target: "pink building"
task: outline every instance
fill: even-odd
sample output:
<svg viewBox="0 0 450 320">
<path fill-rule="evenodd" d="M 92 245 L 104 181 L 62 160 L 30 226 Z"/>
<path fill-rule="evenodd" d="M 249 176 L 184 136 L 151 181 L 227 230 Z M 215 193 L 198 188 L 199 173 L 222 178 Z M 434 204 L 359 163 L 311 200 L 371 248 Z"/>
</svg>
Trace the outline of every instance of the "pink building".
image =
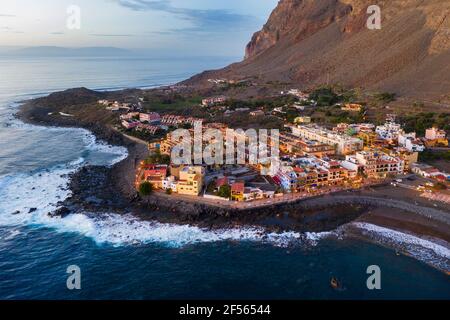
<svg viewBox="0 0 450 320">
<path fill-rule="evenodd" d="M 440 130 L 436 128 L 432 127 L 434 128 L 427 129 L 426 132 L 425 138 L 428 140 L 442 140 L 446 139 L 446 133 L 444 130 Z"/>
<path fill-rule="evenodd" d="M 154 112 L 150 112 L 152 113 L 140 113 L 139 117 L 141 122 L 147 122 L 152 124 L 161 122 L 161 118 L 159 114 Z"/>
<path fill-rule="evenodd" d="M 127 129 L 127 130 L 136 128 L 136 127 L 141 124 L 140 123 L 139 121 L 127 120 L 123 120 L 122 122 L 122 126 Z"/>
<path fill-rule="evenodd" d="M 224 96 L 217 96 L 219 97 L 215 97 L 207 98 L 202 100 L 202 105 L 206 107 L 209 106 L 215 105 L 216 104 L 223 103 L 228 99 Z"/>
<path fill-rule="evenodd" d="M 137 130 L 144 131 L 145 131 L 151 134 L 155 134 L 160 128 L 157 126 L 150 125 L 146 124 L 139 123 L 137 126 Z"/>
</svg>

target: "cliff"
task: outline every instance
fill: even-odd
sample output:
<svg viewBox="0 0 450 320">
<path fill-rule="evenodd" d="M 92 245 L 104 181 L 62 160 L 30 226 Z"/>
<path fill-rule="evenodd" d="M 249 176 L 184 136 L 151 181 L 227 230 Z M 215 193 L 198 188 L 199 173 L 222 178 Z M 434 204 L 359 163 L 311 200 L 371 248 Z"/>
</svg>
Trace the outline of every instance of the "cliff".
<svg viewBox="0 0 450 320">
<path fill-rule="evenodd" d="M 206 72 L 189 79 L 189 83 L 206 83 L 207 78 L 222 77 L 235 79 L 253 77 L 263 81 L 280 81 L 292 83 L 304 88 L 329 82 L 352 87 L 361 87 L 372 90 L 392 91 L 404 96 L 439 101 L 450 100 L 450 1 L 442 0 L 281 0 L 262 29 L 254 34 L 246 48 L 244 60 L 220 70 Z M 381 30 L 369 30 L 366 25 L 369 15 L 366 9 L 374 3 L 381 8 L 382 21 Z"/>
</svg>

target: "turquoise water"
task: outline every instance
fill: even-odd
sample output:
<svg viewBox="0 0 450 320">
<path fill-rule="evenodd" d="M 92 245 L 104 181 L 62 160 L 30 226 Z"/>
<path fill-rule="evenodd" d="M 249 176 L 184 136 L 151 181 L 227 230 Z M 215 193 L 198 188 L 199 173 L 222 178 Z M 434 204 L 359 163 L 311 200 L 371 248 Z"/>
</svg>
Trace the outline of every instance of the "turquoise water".
<svg viewBox="0 0 450 320">
<path fill-rule="evenodd" d="M 235 59 L 209 58 L 188 60 L 91 58 L 74 59 L 0 59 L 0 299 L 204 299 L 240 298 L 251 299 L 450 299 L 450 277 L 424 263 L 432 261 L 437 253 L 441 254 L 440 264 L 448 265 L 448 248 L 414 251 L 421 261 L 409 257 L 396 255 L 394 250 L 362 241 L 311 234 L 303 237 L 297 234 L 272 235 L 263 239 L 256 230 L 227 230 L 212 232 L 186 226 L 176 226 L 137 221 L 129 216 L 122 217 L 112 214 L 99 218 L 83 213 L 63 219 L 51 219 L 46 214 L 56 208 L 56 203 L 68 195 L 66 175 L 87 164 L 111 165 L 126 156 L 126 151 L 121 148 L 99 144 L 89 132 L 79 129 L 45 128 L 22 124 L 11 116 L 17 109 L 15 102 L 52 91 L 82 86 L 102 90 L 126 87 L 148 87 L 176 82 L 205 69 L 222 67 Z M 69 265 L 77 265 L 81 268 L 82 290 L 70 292 L 66 287 L 66 270 Z M 382 291 L 369 291 L 366 286 L 368 265 L 380 265 L 382 272 Z M 339 278 L 344 288 L 338 291 L 332 290 L 329 283 L 332 276 Z"/>
</svg>

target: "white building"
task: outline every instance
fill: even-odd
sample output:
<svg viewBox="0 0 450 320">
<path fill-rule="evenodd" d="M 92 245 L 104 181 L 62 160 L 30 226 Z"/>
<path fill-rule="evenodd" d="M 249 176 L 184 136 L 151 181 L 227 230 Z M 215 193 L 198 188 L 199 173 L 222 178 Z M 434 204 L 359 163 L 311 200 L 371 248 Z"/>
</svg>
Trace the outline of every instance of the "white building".
<svg viewBox="0 0 450 320">
<path fill-rule="evenodd" d="M 345 161 L 340 164 L 345 168 L 353 171 L 358 170 L 368 177 L 371 178 L 385 177 L 390 174 L 403 174 L 405 170 L 405 161 L 401 159 L 396 157 L 392 157 L 388 155 L 383 153 L 373 152 L 357 152 L 355 155 L 347 156 Z"/>
<path fill-rule="evenodd" d="M 304 139 L 313 140 L 329 145 L 336 147 L 336 154 L 343 155 L 350 154 L 363 149 L 363 141 L 357 138 L 352 137 L 334 132 L 316 125 L 310 124 L 312 125 L 296 126 L 291 127 L 293 135 L 297 136 Z"/>
<path fill-rule="evenodd" d="M 403 130 L 399 133 L 398 140 L 398 142 L 399 146 L 404 147 L 410 152 L 422 152 L 426 149 L 425 148 L 424 144 L 416 137 L 416 133 L 415 132 L 406 134 Z"/>
<path fill-rule="evenodd" d="M 394 122 L 386 122 L 384 125 L 376 127 L 376 132 L 379 137 L 384 140 L 395 141 L 399 140 L 398 139 L 399 135 L 402 131 L 401 125 Z"/>
<path fill-rule="evenodd" d="M 445 140 L 446 138 L 446 133 L 444 130 L 440 130 L 437 128 L 433 128 L 435 127 L 426 130 L 425 138 L 428 140 Z"/>
<path fill-rule="evenodd" d="M 163 190 L 167 190 L 171 189 L 172 191 L 176 193 L 177 191 L 177 182 L 175 177 L 174 176 L 170 176 L 168 177 L 162 181 L 162 188 Z"/>
</svg>

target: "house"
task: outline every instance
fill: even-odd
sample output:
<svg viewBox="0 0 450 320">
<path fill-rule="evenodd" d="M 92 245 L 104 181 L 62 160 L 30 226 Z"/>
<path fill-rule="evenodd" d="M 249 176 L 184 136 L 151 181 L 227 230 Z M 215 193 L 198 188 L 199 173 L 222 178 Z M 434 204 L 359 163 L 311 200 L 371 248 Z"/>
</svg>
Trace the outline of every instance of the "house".
<svg viewBox="0 0 450 320">
<path fill-rule="evenodd" d="M 137 119 L 139 118 L 139 114 L 141 113 L 138 112 L 130 112 L 120 116 L 120 119 L 123 120 L 128 120 Z"/>
<path fill-rule="evenodd" d="M 168 177 L 162 181 L 162 189 L 165 190 L 172 190 L 172 192 L 177 192 L 177 184 L 176 179 L 174 176 L 170 176 Z"/>
<path fill-rule="evenodd" d="M 436 168 L 426 164 L 420 163 L 416 163 L 411 166 L 411 168 L 412 172 L 423 177 L 428 178 L 432 178 L 430 177 L 434 174 L 438 174 L 440 171 Z"/>
<path fill-rule="evenodd" d="M 425 138 L 428 140 L 446 140 L 446 132 L 437 128 L 434 127 L 426 130 Z"/>
<path fill-rule="evenodd" d="M 166 179 L 168 167 L 167 165 L 155 165 L 152 164 L 148 165 L 143 165 L 142 170 L 143 180 L 152 183 L 155 189 L 163 189 L 163 181 Z"/>
<path fill-rule="evenodd" d="M 363 106 L 360 104 L 346 104 L 340 108 L 344 111 L 357 112 L 361 112 L 363 110 Z"/>
<path fill-rule="evenodd" d="M 398 157 L 393 157 L 383 153 L 379 152 L 366 151 L 362 151 L 355 154 L 356 155 L 347 156 L 345 161 L 341 163 L 343 167 L 351 171 L 360 171 L 364 175 L 369 178 L 384 178 L 390 174 L 403 174 L 405 170 L 405 161 Z"/>
<path fill-rule="evenodd" d="M 213 97 L 207 98 L 202 100 L 202 104 L 205 108 L 206 107 L 214 106 L 214 105 L 226 102 L 227 98 L 224 96 L 216 96 L 218 97 Z"/>
<path fill-rule="evenodd" d="M 144 131 L 148 133 L 153 135 L 157 133 L 157 132 L 162 129 L 160 127 L 146 124 L 139 123 L 136 127 L 136 130 L 140 131 Z"/>
<path fill-rule="evenodd" d="M 245 183 L 240 181 L 238 182 L 236 182 L 231 185 L 231 197 L 233 201 L 244 201 Z"/>
<path fill-rule="evenodd" d="M 444 130 L 440 130 L 434 127 L 426 130 L 425 139 L 425 143 L 427 147 L 432 147 L 439 146 L 448 147 L 449 145 L 448 141 L 446 137 L 446 133 Z"/>
<path fill-rule="evenodd" d="M 269 184 L 262 184 L 264 185 L 259 185 L 258 188 L 259 189 L 263 192 L 263 197 L 266 198 L 274 198 L 275 196 L 276 190 L 277 192 L 277 187 L 273 185 Z"/>
<path fill-rule="evenodd" d="M 159 114 L 154 112 L 149 112 L 151 113 L 140 113 L 139 118 L 140 121 L 143 122 L 147 122 L 150 124 L 157 124 L 161 123 L 161 118 Z"/>
<path fill-rule="evenodd" d="M 399 146 L 404 147 L 410 152 L 423 152 L 425 149 L 425 147 L 421 140 L 417 139 L 416 134 L 415 132 L 406 134 L 403 130 L 399 133 L 398 140 L 398 142 Z"/>
<path fill-rule="evenodd" d="M 123 120 L 121 124 L 125 129 L 130 130 L 135 128 L 142 123 L 138 122 L 140 121 L 134 120 Z"/>
<path fill-rule="evenodd" d="M 307 116 L 302 116 L 295 118 L 294 121 L 295 124 L 308 124 L 312 122 L 311 117 Z"/>
<path fill-rule="evenodd" d="M 355 152 L 363 149 L 363 141 L 357 138 L 350 137 L 350 136 L 337 133 L 320 126 L 311 124 L 309 125 L 305 125 L 291 126 L 292 134 L 305 140 L 313 140 L 323 144 L 334 146 L 338 155 L 344 155 L 351 154 Z"/>
<path fill-rule="evenodd" d="M 288 95 L 292 95 L 300 99 L 305 100 L 309 98 L 309 95 L 306 93 L 305 93 L 298 89 L 290 89 L 287 93 Z M 284 92 L 280 93 L 283 94 L 284 94 Z"/>
<path fill-rule="evenodd" d="M 102 105 L 107 106 L 111 105 L 112 103 L 107 100 L 98 100 L 98 104 Z"/>
<path fill-rule="evenodd" d="M 401 125 L 391 121 L 390 122 L 386 122 L 384 125 L 376 127 L 376 133 L 378 134 L 379 138 L 383 140 L 387 140 L 391 142 L 396 141 L 398 140 L 399 136 L 402 131 Z"/>
<path fill-rule="evenodd" d="M 228 177 L 223 177 L 218 179 L 217 179 L 215 184 L 217 192 L 222 186 L 224 186 L 229 185 L 229 181 Z"/>
<path fill-rule="evenodd" d="M 201 192 L 203 188 L 203 185 L 205 173 L 205 169 L 200 166 L 187 166 L 182 168 L 179 172 L 179 180 L 176 186 L 177 192 L 178 194 L 194 196 L 198 196 Z"/>
<path fill-rule="evenodd" d="M 250 112 L 250 115 L 253 116 L 264 116 L 265 114 L 266 113 L 262 110 L 258 110 Z"/>
<path fill-rule="evenodd" d="M 163 115 L 161 119 L 161 123 L 165 125 L 172 126 L 178 126 L 184 123 L 185 121 L 185 117 L 176 115 Z"/>
</svg>

